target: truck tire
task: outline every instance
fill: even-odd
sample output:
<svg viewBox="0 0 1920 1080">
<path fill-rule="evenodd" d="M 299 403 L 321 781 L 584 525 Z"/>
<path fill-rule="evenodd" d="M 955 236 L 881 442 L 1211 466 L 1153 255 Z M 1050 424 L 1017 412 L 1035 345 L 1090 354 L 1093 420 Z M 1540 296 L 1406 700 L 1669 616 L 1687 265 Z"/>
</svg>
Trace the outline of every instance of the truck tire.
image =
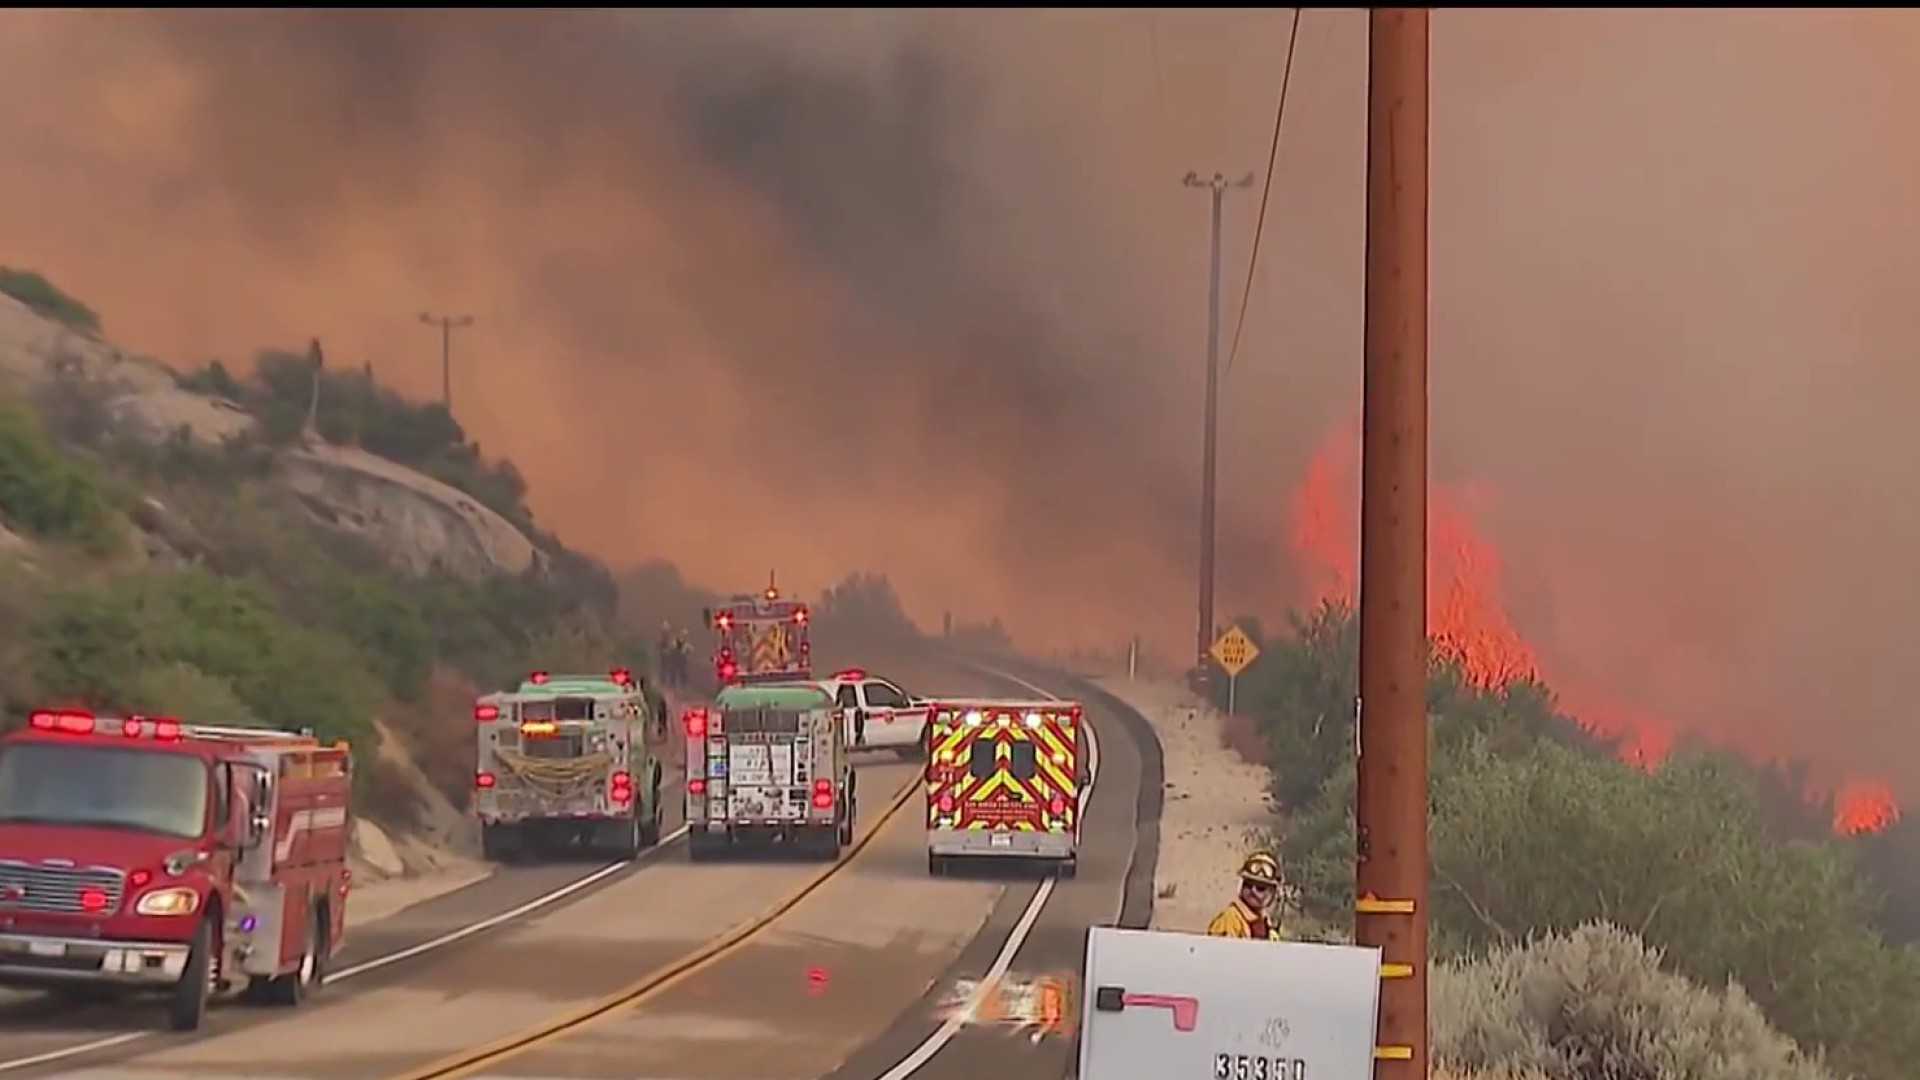
<svg viewBox="0 0 1920 1080">
<path fill-rule="evenodd" d="M 214 906 L 201 921 L 192 939 L 188 961 L 170 995 L 168 1011 L 169 1028 L 176 1031 L 195 1031 L 201 1026 L 211 992 L 211 982 L 215 966 L 211 955 L 219 946 L 219 932 L 215 924 L 220 910 Z"/>
<path fill-rule="evenodd" d="M 928 872 L 931 877 L 943 877 L 948 875 L 949 865 L 945 857 L 929 851 L 928 858 Z"/>
<path fill-rule="evenodd" d="M 511 826 L 500 824 L 489 825 L 482 823 L 481 828 L 481 839 L 483 858 L 491 862 L 502 863 L 512 861 L 519 847 L 519 838 Z"/>
<path fill-rule="evenodd" d="M 296 1007 L 318 992 L 324 981 L 328 942 L 328 930 L 322 910 L 316 907 L 310 912 L 306 940 L 301 959 L 295 971 L 269 980 L 266 987 L 266 995 L 271 1003 L 285 1007 Z"/>
<path fill-rule="evenodd" d="M 812 834 L 810 844 L 816 857 L 823 861 L 831 861 L 837 859 L 842 848 L 841 838 L 842 832 L 840 825 L 833 824 L 809 830 Z"/>
<path fill-rule="evenodd" d="M 1057 869 L 1057 876 L 1062 879 L 1071 880 L 1077 876 L 1077 856 L 1070 856 L 1060 862 Z"/>
<path fill-rule="evenodd" d="M 642 825 L 638 812 L 617 824 L 617 838 L 614 845 L 616 857 L 630 861 L 637 857 L 643 847 Z"/>
<path fill-rule="evenodd" d="M 855 837 L 855 815 L 857 808 L 857 799 L 850 794 L 845 806 L 845 813 L 836 830 L 836 836 L 837 846 L 843 848 L 853 845 Z"/>
<path fill-rule="evenodd" d="M 644 847 L 651 848 L 659 844 L 662 830 L 662 808 L 659 796 L 661 774 L 660 765 L 656 762 L 652 771 L 649 804 L 650 810 L 647 820 L 643 823 L 641 841 Z"/>
<path fill-rule="evenodd" d="M 703 832 L 690 831 L 687 835 L 689 860 L 693 862 L 703 862 L 712 861 L 718 854 L 718 844 Z"/>
</svg>

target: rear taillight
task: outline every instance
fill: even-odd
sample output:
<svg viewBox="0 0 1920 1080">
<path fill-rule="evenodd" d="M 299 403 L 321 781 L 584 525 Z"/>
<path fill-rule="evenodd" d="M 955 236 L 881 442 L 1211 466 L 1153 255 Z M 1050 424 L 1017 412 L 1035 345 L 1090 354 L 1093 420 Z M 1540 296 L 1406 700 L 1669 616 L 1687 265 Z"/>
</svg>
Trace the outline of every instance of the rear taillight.
<svg viewBox="0 0 1920 1080">
<path fill-rule="evenodd" d="M 686 788 L 689 794 L 698 796 L 705 794 L 707 785 L 705 780 L 700 778 L 694 778 L 687 781 Z"/>
<path fill-rule="evenodd" d="M 476 775 L 476 787 L 480 789 L 490 789 L 495 786 L 496 780 L 494 774 L 487 772 L 478 772 Z"/>
<path fill-rule="evenodd" d="M 827 809 L 832 807 L 834 802 L 834 795 L 831 781 L 824 779 L 816 779 L 814 783 L 812 801 L 813 806 L 817 809 Z"/>
<path fill-rule="evenodd" d="M 684 717 L 684 721 L 688 737 L 697 739 L 705 736 L 707 724 L 705 711 L 701 710 L 689 710 Z"/>
<path fill-rule="evenodd" d="M 1065 799 L 1061 794 L 1056 793 L 1052 799 L 1050 808 L 1053 816 L 1058 817 L 1065 815 L 1067 805 Z"/>
<path fill-rule="evenodd" d="M 613 801 L 623 805 L 632 801 L 633 793 L 630 774 L 624 771 L 613 773 L 610 784 L 610 796 Z"/>
<path fill-rule="evenodd" d="M 489 704 L 477 704 L 474 709 L 474 718 L 476 722 L 481 723 L 493 722 L 499 718 L 500 711 L 497 706 Z"/>
<path fill-rule="evenodd" d="M 952 795 L 947 793 L 943 793 L 939 797 L 937 805 L 939 810 L 942 814 L 950 814 L 954 811 L 955 805 L 955 801 Z"/>
</svg>

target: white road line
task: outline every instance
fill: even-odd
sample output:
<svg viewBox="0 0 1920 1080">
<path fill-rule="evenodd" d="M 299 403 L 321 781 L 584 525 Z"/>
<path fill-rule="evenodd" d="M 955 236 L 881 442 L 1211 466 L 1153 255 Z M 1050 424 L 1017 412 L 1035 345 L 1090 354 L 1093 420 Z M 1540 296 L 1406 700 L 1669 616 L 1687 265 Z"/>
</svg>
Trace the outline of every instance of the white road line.
<svg viewBox="0 0 1920 1080">
<path fill-rule="evenodd" d="M 555 891 L 545 894 L 515 908 L 411 947 L 328 974 L 329 982 L 353 977 L 455 942 L 517 918 L 590 886 L 639 860 L 629 860 L 610 864 Z M 661 837 L 657 845 L 649 850 L 649 854 L 678 838 L 688 830 L 685 824 Z"/>
<path fill-rule="evenodd" d="M 688 830 L 684 824 L 666 835 L 638 859 L 609 864 L 584 877 L 509 910 L 419 944 L 328 974 L 329 983 L 353 977 L 445 946 L 523 916 L 601 881 L 633 863 L 647 859 Z M 155 1032 L 142 1030 L 122 1033 L 30 1057 L 0 1062 L 0 1072 L 15 1071 L 121 1045 L 152 1036 Z"/>
<path fill-rule="evenodd" d="M 972 998 L 964 1009 L 956 1011 L 926 1040 L 877 1080 L 905 1080 L 925 1065 L 953 1039 L 1006 972 L 1028 936 L 1055 888 L 1055 879 L 1050 877 L 1043 881 L 1011 931 L 987 973 L 977 985 Z M 1098 741 L 1091 726 L 1083 728 L 1088 738 L 1089 783 L 1080 792 L 1080 812 L 1083 820 L 1099 771 Z M 1050 700 L 1060 700 L 1057 696 L 1019 677 L 995 670 L 982 668 L 984 672 L 1017 684 Z"/>
<path fill-rule="evenodd" d="M 123 1033 L 86 1043 L 29 1057 L 0 1063 L 0 1072 L 16 1070 L 53 1062 L 91 1051 L 104 1049 L 146 1037 L 152 1033 L 144 1031 Z"/>
</svg>

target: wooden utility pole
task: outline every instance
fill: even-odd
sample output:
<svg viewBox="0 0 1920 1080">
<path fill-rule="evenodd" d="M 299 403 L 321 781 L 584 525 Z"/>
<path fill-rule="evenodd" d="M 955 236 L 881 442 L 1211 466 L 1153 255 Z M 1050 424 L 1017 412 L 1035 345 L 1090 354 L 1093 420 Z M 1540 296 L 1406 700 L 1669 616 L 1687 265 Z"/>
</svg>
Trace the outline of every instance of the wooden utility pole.
<svg viewBox="0 0 1920 1080">
<path fill-rule="evenodd" d="M 1376 1054 L 1378 1080 L 1424 1080 L 1428 1075 L 1428 755 L 1426 706 L 1428 86 L 1429 16 L 1423 8 L 1371 10 L 1365 276 L 1364 383 L 1360 613 L 1361 625 L 1355 941 L 1382 949 L 1382 981 Z"/>
<path fill-rule="evenodd" d="M 443 405 L 451 415 L 450 366 L 450 342 L 452 329 L 471 326 L 475 320 L 470 315 L 446 316 L 438 316 L 424 312 L 419 315 L 422 322 L 428 325 L 437 327 L 441 330 L 442 344 Z"/>
</svg>

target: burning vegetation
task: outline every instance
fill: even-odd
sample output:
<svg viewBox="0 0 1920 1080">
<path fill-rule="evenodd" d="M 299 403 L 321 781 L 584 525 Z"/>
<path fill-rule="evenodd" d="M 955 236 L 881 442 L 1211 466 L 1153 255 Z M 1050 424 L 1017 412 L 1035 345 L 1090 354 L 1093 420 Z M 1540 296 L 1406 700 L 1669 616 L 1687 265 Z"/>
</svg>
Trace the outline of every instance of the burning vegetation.
<svg viewBox="0 0 1920 1080">
<path fill-rule="evenodd" d="M 1502 594 L 1502 558 L 1497 548 L 1474 528 L 1463 491 L 1436 483 L 1429 488 L 1428 625 L 1435 652 L 1458 663 L 1469 684 L 1494 691 L 1530 681 L 1552 686 L 1564 709 L 1589 733 L 1615 742 L 1624 761 L 1652 770 L 1672 752 L 1682 727 L 1673 719 L 1559 672 L 1541 658 L 1552 653 L 1522 635 Z M 1350 417 L 1332 430 L 1317 449 L 1290 501 L 1292 546 L 1309 604 L 1357 601 L 1359 543 L 1358 507 L 1360 430 L 1358 417 Z M 1812 786 L 1804 793 L 1811 802 L 1832 798 L 1834 832 L 1854 836 L 1883 832 L 1901 818 L 1893 788 L 1884 781 L 1854 777 L 1836 785 Z M 1780 757 L 1747 745 L 1739 749 L 1763 763 Z"/>
</svg>

